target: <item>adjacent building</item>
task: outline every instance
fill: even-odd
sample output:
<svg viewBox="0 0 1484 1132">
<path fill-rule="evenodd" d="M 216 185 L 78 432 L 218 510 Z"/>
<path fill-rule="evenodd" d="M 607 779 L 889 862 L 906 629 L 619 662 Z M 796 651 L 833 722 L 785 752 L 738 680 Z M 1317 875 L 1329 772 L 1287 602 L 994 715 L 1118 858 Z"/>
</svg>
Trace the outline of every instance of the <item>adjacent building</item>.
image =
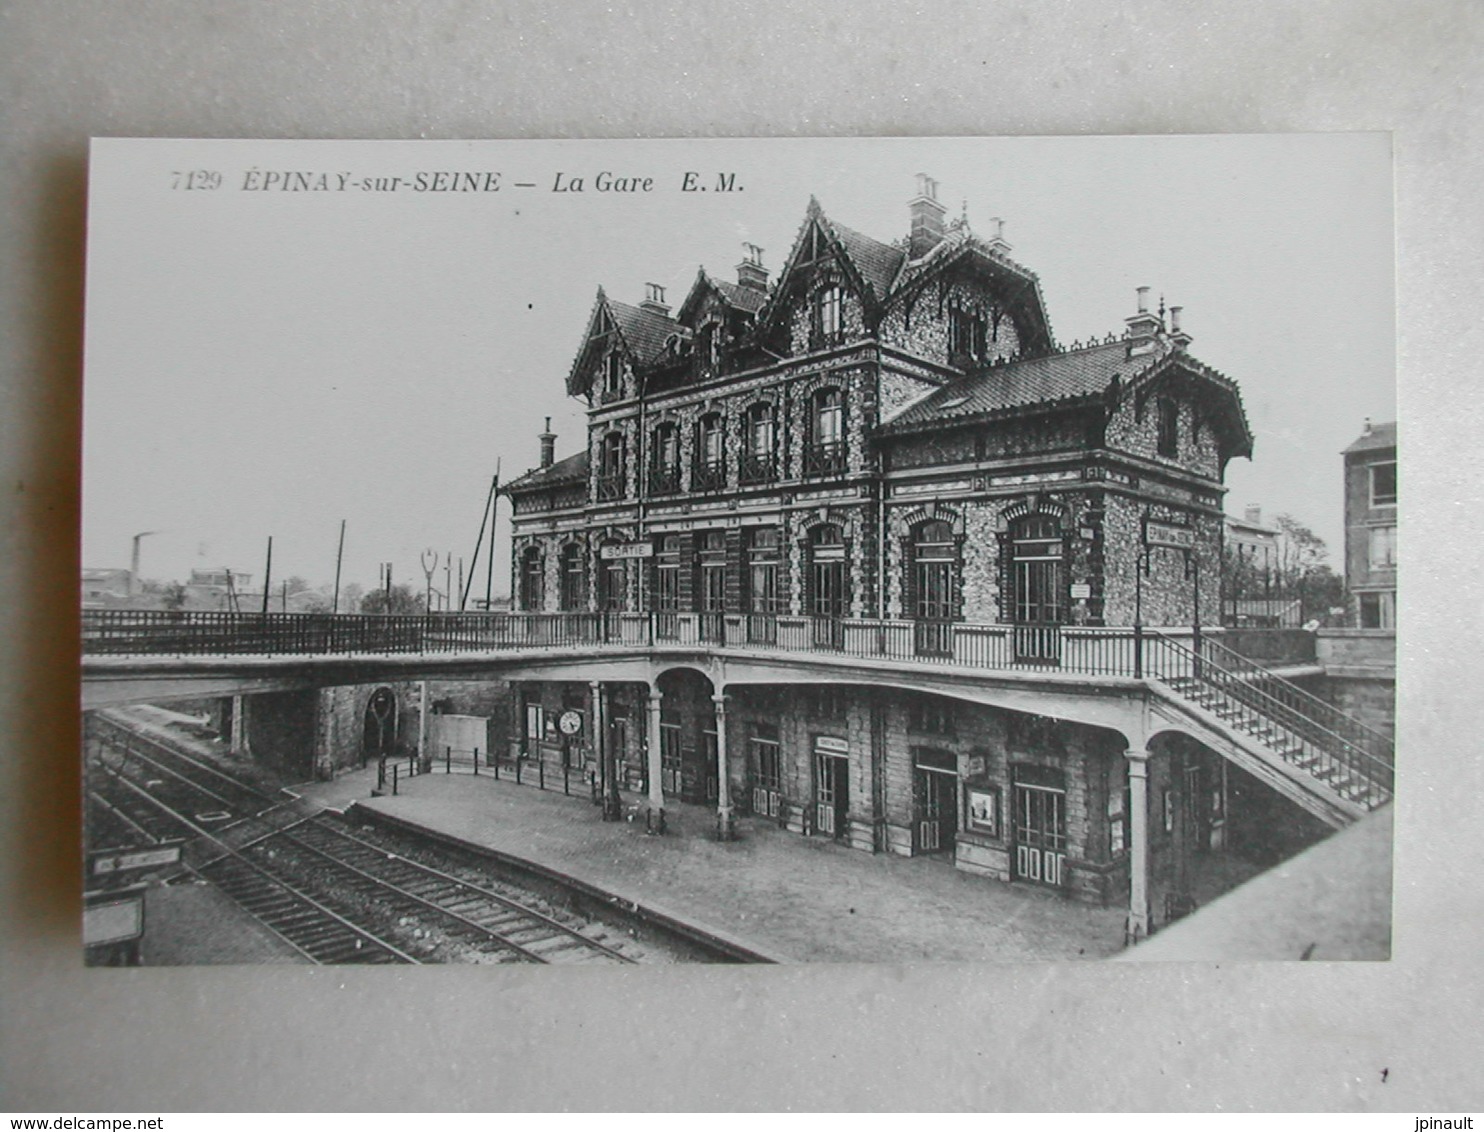
<svg viewBox="0 0 1484 1132">
<path fill-rule="evenodd" d="M 1395 629 L 1396 612 L 1397 538 L 1397 495 L 1396 422 L 1373 425 L 1367 418 L 1362 435 L 1344 450 L 1345 574 L 1350 600 L 1352 625 L 1364 629 Z"/>
</svg>

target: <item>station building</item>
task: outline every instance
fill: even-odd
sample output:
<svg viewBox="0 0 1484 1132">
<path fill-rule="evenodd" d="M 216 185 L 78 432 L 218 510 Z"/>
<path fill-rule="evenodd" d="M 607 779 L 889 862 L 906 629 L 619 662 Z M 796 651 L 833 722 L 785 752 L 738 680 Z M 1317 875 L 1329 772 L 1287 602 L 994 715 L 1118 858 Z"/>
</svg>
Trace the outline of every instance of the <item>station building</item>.
<svg viewBox="0 0 1484 1132">
<path fill-rule="evenodd" d="M 1236 383 L 1195 358 L 1177 306 L 1152 308 L 1142 287 L 1122 328 L 1100 339 L 1063 345 L 1055 340 L 1037 276 L 1012 258 L 999 221 L 987 238 L 946 215 L 935 181 L 920 176 L 903 238 L 882 241 L 837 223 L 812 199 L 776 281 L 750 244 L 732 279 L 702 270 L 676 307 L 656 285 L 635 305 L 598 291 L 565 387 L 588 408 L 582 449 L 558 461 L 548 422 L 538 467 L 502 489 L 513 502 L 512 585 L 515 611 L 557 638 L 574 624 L 616 640 L 642 619 L 652 643 L 694 646 L 696 662 L 655 663 L 642 680 L 536 673 L 513 684 L 511 747 L 524 757 L 590 769 L 611 758 L 608 787 L 646 791 L 650 826 L 663 829 L 663 798 L 716 804 L 722 837 L 740 813 L 869 852 L 940 856 L 969 872 L 1048 887 L 1097 903 L 1127 902 L 1131 885 L 1146 885 L 1151 928 L 1199 900 L 1199 866 L 1214 857 L 1281 855 L 1327 831 L 1311 814 L 1185 731 L 1167 730 L 1145 750 L 1056 695 L 1068 652 L 1087 658 L 1137 624 L 1187 635 L 1220 621 L 1224 472 L 1230 459 L 1251 456 L 1252 439 Z M 994 693 L 959 670 L 993 655 L 1006 670 L 1044 674 L 1043 686 Z M 706 644 L 725 641 L 735 655 L 787 652 L 789 665 L 756 677 L 704 659 Z M 865 655 L 907 658 L 853 672 L 832 658 Z M 1130 878 L 1130 841 L 1138 833 L 1143 877 Z"/>
</svg>

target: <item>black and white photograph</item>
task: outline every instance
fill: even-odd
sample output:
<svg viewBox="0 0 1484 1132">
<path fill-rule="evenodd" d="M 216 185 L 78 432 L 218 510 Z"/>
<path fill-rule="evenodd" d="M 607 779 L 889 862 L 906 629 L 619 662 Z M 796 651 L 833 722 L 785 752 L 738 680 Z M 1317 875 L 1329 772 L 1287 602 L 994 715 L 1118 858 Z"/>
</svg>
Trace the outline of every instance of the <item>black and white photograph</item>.
<svg viewBox="0 0 1484 1132">
<path fill-rule="evenodd" d="M 82 949 L 88 966 L 325 965 L 1021 964 L 1066 961 L 1387 961 L 1391 955 L 1399 501 L 1392 137 L 1364 132 L 1142 137 L 447 142 L 95 139 L 89 164 L 81 559 Z"/>
</svg>

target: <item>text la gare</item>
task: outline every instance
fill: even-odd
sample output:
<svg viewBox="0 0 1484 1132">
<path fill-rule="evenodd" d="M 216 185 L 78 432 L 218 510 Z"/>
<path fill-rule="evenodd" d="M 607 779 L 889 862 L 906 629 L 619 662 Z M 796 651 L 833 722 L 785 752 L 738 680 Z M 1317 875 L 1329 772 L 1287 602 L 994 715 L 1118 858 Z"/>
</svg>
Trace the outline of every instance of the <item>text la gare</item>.
<svg viewBox="0 0 1484 1132">
<path fill-rule="evenodd" d="M 592 177 L 576 176 L 560 170 L 555 175 L 551 191 L 561 193 L 586 192 L 590 181 L 593 191 L 604 193 L 649 193 L 655 190 L 656 181 L 654 177 L 623 175 L 604 170 Z M 719 173 L 709 181 L 703 173 L 688 171 L 682 174 L 679 186 L 681 192 L 742 192 L 742 186 L 736 183 L 736 173 Z"/>
</svg>

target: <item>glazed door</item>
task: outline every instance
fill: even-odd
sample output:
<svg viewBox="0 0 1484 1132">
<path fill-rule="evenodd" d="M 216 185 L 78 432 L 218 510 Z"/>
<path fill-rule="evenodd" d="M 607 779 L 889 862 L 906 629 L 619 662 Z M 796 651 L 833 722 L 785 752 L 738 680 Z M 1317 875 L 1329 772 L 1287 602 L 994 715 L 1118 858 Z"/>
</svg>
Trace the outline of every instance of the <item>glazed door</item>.
<svg viewBox="0 0 1484 1132">
<path fill-rule="evenodd" d="M 839 839 L 845 837 L 848 831 L 847 821 L 848 801 L 848 758 L 817 753 L 815 757 L 815 827 L 818 832 Z"/>
<path fill-rule="evenodd" d="M 1056 887 L 1062 885 L 1066 850 L 1065 791 L 1046 787 L 1017 784 L 1014 789 L 1013 828 L 1016 878 Z"/>
<path fill-rule="evenodd" d="M 680 797 L 683 787 L 683 757 L 680 724 L 662 721 L 660 725 L 661 757 L 661 785 L 664 792 L 673 797 Z"/>
<path fill-rule="evenodd" d="M 930 770 L 919 767 L 914 772 L 915 831 L 914 850 L 920 854 L 950 852 L 954 849 L 956 828 L 956 776 L 945 772 Z"/>
<path fill-rule="evenodd" d="M 816 529 L 810 540 L 809 611 L 812 621 L 812 642 L 815 647 L 837 649 L 843 646 L 843 626 L 840 621 L 845 611 L 845 546 L 838 526 L 828 525 Z"/>
<path fill-rule="evenodd" d="M 1058 521 L 1047 516 L 1030 516 L 1021 523 L 1015 534 L 1012 550 L 1012 567 L 1014 594 L 1014 632 L 1016 660 L 1035 663 L 1058 664 L 1060 655 L 1060 627 L 1066 616 L 1061 536 Z"/>
</svg>

